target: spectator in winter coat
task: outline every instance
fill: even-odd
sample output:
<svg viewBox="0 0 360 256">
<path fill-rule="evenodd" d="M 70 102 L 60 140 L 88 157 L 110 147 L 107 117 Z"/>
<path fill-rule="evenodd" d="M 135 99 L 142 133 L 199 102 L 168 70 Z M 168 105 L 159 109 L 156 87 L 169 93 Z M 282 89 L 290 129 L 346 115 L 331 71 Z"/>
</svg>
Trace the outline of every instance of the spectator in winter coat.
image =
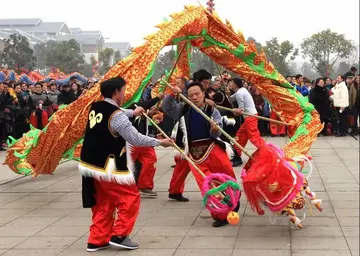
<svg viewBox="0 0 360 256">
<path fill-rule="evenodd" d="M 329 93 L 325 86 L 324 80 L 321 78 L 316 79 L 316 84 L 314 90 L 312 90 L 310 95 L 309 98 L 310 103 L 312 103 L 317 111 L 319 113 L 321 122 L 324 123 L 324 128 L 322 132 L 324 136 L 329 135 L 326 131 L 327 131 L 327 125 L 329 121 L 330 113 L 330 106 Z"/>
<path fill-rule="evenodd" d="M 336 77 L 337 84 L 333 87 L 331 91 L 332 91 L 333 95 L 330 96 L 330 100 L 332 100 L 334 105 L 336 108 L 339 114 L 339 119 L 338 132 L 340 132 L 334 136 L 340 137 L 341 136 L 346 136 L 347 130 L 347 115 L 349 104 L 349 94 L 348 89 L 345 83 L 343 75 L 338 75 L 337 79 Z"/>
<path fill-rule="evenodd" d="M 62 86 L 62 90 L 60 94 L 58 96 L 58 105 L 63 105 L 63 104 L 67 105 L 70 104 L 76 100 L 75 95 L 71 90 L 71 88 L 69 84 L 66 84 Z"/>
</svg>

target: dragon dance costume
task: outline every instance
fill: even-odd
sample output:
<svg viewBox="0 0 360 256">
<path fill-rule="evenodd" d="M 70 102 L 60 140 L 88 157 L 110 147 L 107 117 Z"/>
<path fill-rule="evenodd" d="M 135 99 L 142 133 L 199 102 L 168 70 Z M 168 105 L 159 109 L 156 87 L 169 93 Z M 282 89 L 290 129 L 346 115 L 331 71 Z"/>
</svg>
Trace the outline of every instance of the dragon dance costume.
<svg viewBox="0 0 360 256">
<path fill-rule="evenodd" d="M 236 179 L 230 160 L 232 152 L 230 145 L 218 139 L 220 134 L 210 134 L 210 125 L 202 116 L 186 104 L 176 102 L 173 95 L 169 95 L 164 99 L 162 107 L 167 114 L 178 121 L 177 125 L 175 141 L 180 148 L 184 149 L 184 153 L 189 155 L 190 159 L 197 165 L 206 176 L 212 173 L 223 173 Z M 178 160 L 174 171 L 171 183 L 172 185 L 176 184 L 179 192 L 183 190 L 184 182 L 189 170 L 191 170 L 201 191 L 203 185 L 203 179 L 194 168 L 192 165 L 186 165 L 182 162 L 187 160 L 180 160 L 180 156 L 177 156 Z M 201 109 L 218 124 L 221 126 L 221 116 L 218 110 L 206 104 Z M 216 214 L 212 213 L 212 217 L 217 221 L 222 221 L 226 220 L 227 214 Z M 238 211 L 239 205 L 234 211 Z"/>
</svg>

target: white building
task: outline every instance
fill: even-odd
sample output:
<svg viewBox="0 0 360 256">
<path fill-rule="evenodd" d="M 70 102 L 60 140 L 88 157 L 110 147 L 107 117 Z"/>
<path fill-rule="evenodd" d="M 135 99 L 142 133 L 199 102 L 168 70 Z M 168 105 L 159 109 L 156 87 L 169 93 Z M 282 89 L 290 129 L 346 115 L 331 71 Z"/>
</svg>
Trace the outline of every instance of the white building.
<svg viewBox="0 0 360 256">
<path fill-rule="evenodd" d="M 129 54 L 131 48 L 129 42 L 110 43 L 105 45 L 105 39 L 103 36 L 101 31 L 83 31 L 79 28 L 69 28 L 65 22 L 45 22 L 38 18 L 34 19 L 0 19 L 0 50 L 2 50 L 3 42 L 1 39 L 7 39 L 11 34 L 15 33 L 20 34 L 28 38 L 31 46 L 35 45 L 37 43 L 44 43 L 49 40 L 64 41 L 75 39 L 80 45 L 81 53 L 83 53 L 87 62 L 90 62 L 91 55 L 98 59 L 98 53 L 106 47 L 112 48 L 121 52 L 121 57 L 124 58 Z"/>
</svg>

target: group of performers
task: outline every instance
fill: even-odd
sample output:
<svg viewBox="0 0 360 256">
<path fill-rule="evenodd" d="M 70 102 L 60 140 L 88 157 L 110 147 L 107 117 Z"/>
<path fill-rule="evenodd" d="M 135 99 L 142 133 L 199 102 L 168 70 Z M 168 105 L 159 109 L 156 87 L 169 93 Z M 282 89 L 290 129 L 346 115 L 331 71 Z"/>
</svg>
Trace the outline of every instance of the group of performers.
<svg viewBox="0 0 360 256">
<path fill-rule="evenodd" d="M 243 86 L 243 81 L 238 78 L 229 79 L 227 89 L 211 84 L 212 75 L 205 70 L 199 70 L 192 75 L 193 82 L 185 86 L 183 79 L 177 79 L 171 93 L 167 95 L 160 93 L 156 98 L 138 103 L 129 109 L 121 109 L 126 83 L 121 77 L 113 78 L 103 82 L 99 87 L 104 100 L 92 104 L 86 129 L 79 166 L 79 170 L 83 178 L 83 207 L 92 209 L 92 224 L 90 228 L 87 251 L 97 251 L 112 246 L 128 249 L 137 249 L 139 245 L 128 238 L 135 224 L 140 205 L 140 194 L 151 196 L 156 196 L 153 182 L 156 169 L 156 155 L 154 147 L 158 146 L 169 147 L 175 142 L 206 176 L 215 173 L 222 173 L 236 179 L 233 167 L 241 162 L 241 150 L 230 145 L 227 139 L 220 134 L 219 126 L 235 135 L 235 119 L 243 114 L 244 121 L 236 132 L 236 141 L 244 148 L 249 140 L 257 147 L 261 147 L 265 142 L 261 137 L 258 128 L 258 119 L 244 114 L 258 115 L 251 95 Z M 169 198 L 182 202 L 190 201 L 183 195 L 186 177 L 191 170 L 200 189 L 203 184 L 203 177 L 180 155 L 176 154 L 174 158 L 176 163 L 170 183 Z M 158 109 L 161 100 L 161 110 L 170 117 L 177 121 L 172 136 L 174 140 L 166 139 L 159 140 L 148 136 L 148 121 L 141 115 L 146 111 L 150 117 L 155 115 Z M 189 105 L 179 99 L 179 93 L 186 94 L 189 100 L 211 118 L 210 123 Z M 212 214 L 214 227 L 220 227 L 228 224 L 226 214 Z M 231 108 L 236 104 L 237 108 L 232 111 L 218 111 L 216 105 Z M 135 162 L 140 162 L 141 169 L 135 176 L 136 168 Z M 240 206 L 239 202 L 233 211 L 237 212 Z M 118 213 L 114 219 L 114 212 Z"/>
</svg>

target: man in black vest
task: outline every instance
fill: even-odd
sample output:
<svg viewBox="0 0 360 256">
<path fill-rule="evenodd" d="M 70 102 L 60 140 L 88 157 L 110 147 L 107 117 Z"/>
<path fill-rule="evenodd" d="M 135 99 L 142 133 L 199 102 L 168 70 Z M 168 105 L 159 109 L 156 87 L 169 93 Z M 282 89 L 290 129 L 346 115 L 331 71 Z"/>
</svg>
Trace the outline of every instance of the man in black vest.
<svg viewBox="0 0 360 256">
<path fill-rule="evenodd" d="M 199 108 L 212 119 L 210 123 L 189 105 L 181 103 L 177 103 L 174 96 L 181 93 L 181 89 L 177 87 L 173 87 L 173 94 L 165 98 L 162 106 L 165 112 L 175 119 L 179 121 L 179 125 L 175 139 L 176 143 L 179 147 L 184 149 L 184 153 L 189 155 L 191 159 L 201 170 L 207 176 L 213 173 L 223 173 L 236 179 L 228 153 L 231 154 L 231 145 L 225 143 L 219 139 L 221 134 L 217 126 L 218 125 L 222 126 L 221 115 L 217 109 L 205 103 L 205 93 L 201 84 L 196 81 L 188 86 L 187 91 L 188 97 L 191 102 Z M 227 218 L 227 214 L 214 214 L 213 212 L 212 217 L 214 218 L 213 227 L 220 227 L 228 224 Z M 200 189 L 202 189 L 204 179 L 191 164 L 189 166 Z M 238 212 L 239 203 L 234 210 Z"/>
<path fill-rule="evenodd" d="M 104 249 L 112 245 L 116 247 L 133 250 L 138 248 L 138 244 L 132 242 L 129 236 L 134 226 L 139 211 L 140 197 L 133 174 L 133 163 L 131 159 L 131 145 L 136 146 L 153 147 L 161 145 L 167 147 L 172 145 L 172 140 L 159 140 L 140 134 L 131 124 L 129 117 L 142 115 L 144 109 L 126 110 L 119 108 L 124 98 L 125 90 L 125 80 L 119 77 L 107 80 L 100 85 L 101 94 L 105 99 L 92 104 L 89 113 L 89 119 L 86 128 L 84 140 L 80 158 L 79 170 L 83 177 L 83 208 L 91 208 L 93 213 L 87 249 L 90 252 Z M 117 220 L 112 216 L 117 209 Z"/>
</svg>

